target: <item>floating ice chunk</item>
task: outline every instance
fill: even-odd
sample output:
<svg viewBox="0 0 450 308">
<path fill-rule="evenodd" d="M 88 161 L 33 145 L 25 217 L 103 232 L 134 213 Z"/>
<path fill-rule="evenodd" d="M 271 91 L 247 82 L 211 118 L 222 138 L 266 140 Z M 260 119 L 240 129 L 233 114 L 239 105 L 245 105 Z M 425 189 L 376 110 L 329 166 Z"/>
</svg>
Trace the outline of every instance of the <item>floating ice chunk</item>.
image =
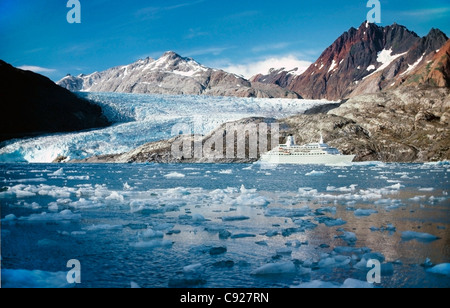
<svg viewBox="0 0 450 308">
<path fill-rule="evenodd" d="M 402 205 L 399 203 L 395 203 L 393 204 L 392 204 L 388 206 L 385 207 L 386 210 L 389 211 L 397 209 Z"/>
<path fill-rule="evenodd" d="M 319 216 L 314 218 L 314 219 L 320 223 L 324 223 L 327 227 L 338 226 L 348 223 L 340 218 L 335 219 L 330 217 L 324 216 Z"/>
<path fill-rule="evenodd" d="M 128 190 L 132 190 L 132 187 L 127 183 L 129 182 L 125 182 L 123 185 L 123 188 L 126 192 Z"/>
<path fill-rule="evenodd" d="M 134 243 L 131 244 L 132 247 L 139 248 L 148 248 L 150 249 L 162 247 L 163 248 L 170 248 L 173 244 L 171 241 L 158 239 L 152 239 L 154 240 L 146 241 L 141 241 Z"/>
<path fill-rule="evenodd" d="M 39 214 L 33 214 L 29 216 L 21 217 L 20 216 L 19 220 L 28 221 L 42 222 L 51 221 L 74 220 L 80 220 L 81 218 L 81 214 L 76 214 L 69 210 L 64 210 L 58 213 L 50 213 L 43 212 Z"/>
<path fill-rule="evenodd" d="M 405 186 L 403 185 L 402 185 L 399 183 L 392 185 L 384 188 L 392 190 L 397 190 L 402 189 L 400 188 Z"/>
<path fill-rule="evenodd" d="M 346 279 L 341 287 L 342 288 L 373 288 L 374 286 L 374 285 L 366 281 L 357 280 L 352 278 L 347 278 L 349 279 Z"/>
<path fill-rule="evenodd" d="M 58 202 L 52 202 L 48 204 L 48 210 L 54 212 L 55 212 L 59 211 L 59 207 L 57 203 Z"/>
<path fill-rule="evenodd" d="M 36 270 L 14 269 L 5 269 L 3 267 L 1 271 L 2 285 L 3 288 L 67 288 L 73 286 L 68 283 L 66 278 L 67 272 L 52 272 Z"/>
<path fill-rule="evenodd" d="M 219 237 L 219 239 L 226 239 L 230 237 L 231 236 L 231 232 L 230 232 L 227 230 L 220 230 L 218 235 Z"/>
<path fill-rule="evenodd" d="M 434 188 L 420 188 L 419 191 L 424 191 L 429 192 L 434 191 Z"/>
<path fill-rule="evenodd" d="M 291 255 L 292 253 L 292 249 L 286 248 L 281 248 L 276 250 L 277 255 Z"/>
<path fill-rule="evenodd" d="M 109 196 L 105 198 L 106 200 L 113 201 L 124 202 L 124 197 L 116 191 L 113 191 Z"/>
<path fill-rule="evenodd" d="M 20 190 L 19 191 L 15 191 L 16 196 L 19 200 L 20 199 L 26 198 L 33 197 L 37 194 L 35 193 L 30 191 L 26 191 Z"/>
<path fill-rule="evenodd" d="M 289 262 L 272 263 L 264 265 L 255 270 L 250 274 L 254 275 L 278 275 L 295 274 L 296 272 L 296 268 L 294 263 L 289 261 Z"/>
<path fill-rule="evenodd" d="M 329 267 L 333 266 L 335 263 L 335 262 L 334 258 L 330 257 L 326 257 L 328 258 L 324 258 L 319 261 L 318 265 L 320 268 Z"/>
<path fill-rule="evenodd" d="M 317 176 L 325 174 L 327 172 L 322 171 L 318 171 L 314 170 L 313 171 L 306 173 L 305 176 Z"/>
<path fill-rule="evenodd" d="M 206 220 L 204 216 L 200 214 L 196 213 L 198 214 L 193 214 L 192 216 L 192 220 L 196 222 L 201 222 Z"/>
<path fill-rule="evenodd" d="M 319 190 L 308 187 L 300 187 L 298 190 L 299 194 L 303 197 L 314 197 L 318 195 L 318 191 Z"/>
<path fill-rule="evenodd" d="M 265 234 L 266 236 L 271 237 L 277 236 L 279 233 L 279 231 L 275 229 L 271 230 L 268 230 Z"/>
<path fill-rule="evenodd" d="M 61 168 L 56 171 L 50 174 L 50 176 L 60 176 L 64 174 L 64 172 L 63 168 Z"/>
<path fill-rule="evenodd" d="M 272 217 L 302 217 L 310 214 L 311 210 L 308 206 L 304 206 L 304 207 L 297 209 L 276 208 L 270 208 L 265 211 L 265 216 Z"/>
<path fill-rule="evenodd" d="M 227 248 L 225 247 L 213 247 L 209 249 L 209 254 L 212 255 L 218 255 L 223 254 L 227 252 Z"/>
<path fill-rule="evenodd" d="M 296 240 L 291 240 L 286 242 L 285 245 L 289 247 L 300 247 L 302 244 L 299 240 L 295 239 Z"/>
<path fill-rule="evenodd" d="M 1 220 L 1 221 L 5 222 L 6 221 L 12 221 L 17 220 L 17 217 L 13 214 L 9 214 L 5 216 L 6 217 Z"/>
<path fill-rule="evenodd" d="M 137 235 L 141 238 L 146 239 L 163 238 L 164 237 L 164 233 L 160 231 L 155 231 L 152 229 L 148 229 Z"/>
<path fill-rule="evenodd" d="M 394 232 L 396 231 L 396 227 L 394 225 L 390 224 L 389 224 L 386 226 L 386 230 L 389 231 Z"/>
<path fill-rule="evenodd" d="M 360 248 L 351 247 L 345 246 L 336 246 L 333 251 L 339 254 L 359 254 L 366 253 L 370 251 L 370 249 L 366 247 Z"/>
<path fill-rule="evenodd" d="M 370 209 L 358 209 L 354 211 L 354 215 L 357 216 L 370 216 L 371 214 L 378 213 L 378 211 Z"/>
<path fill-rule="evenodd" d="M 21 183 L 38 182 L 45 182 L 48 180 L 45 178 L 31 178 L 27 179 L 24 179 L 10 180 L 7 182 L 16 183 Z"/>
<path fill-rule="evenodd" d="M 244 188 L 246 187 L 242 184 L 240 188 L 240 192 L 241 194 L 245 194 L 256 193 L 257 190 L 255 189 L 250 189 Z"/>
<path fill-rule="evenodd" d="M 88 175 L 84 175 L 86 176 L 68 176 L 67 179 L 70 180 L 89 180 L 90 178 L 90 176 Z"/>
<path fill-rule="evenodd" d="M 252 237 L 256 237 L 256 235 L 255 234 L 245 233 L 238 233 L 240 234 L 235 234 L 231 236 L 232 239 L 247 238 Z"/>
<path fill-rule="evenodd" d="M 316 210 L 316 214 L 322 214 L 326 212 L 331 213 L 336 213 L 336 207 L 322 207 Z"/>
<path fill-rule="evenodd" d="M 195 273 L 199 271 L 203 266 L 201 263 L 195 263 L 197 264 L 193 264 L 183 267 L 183 272 L 189 274 Z"/>
<path fill-rule="evenodd" d="M 347 242 L 348 245 L 354 245 L 354 244 L 357 240 L 356 234 L 352 232 L 344 231 L 342 235 L 338 236 L 338 237 L 343 239 L 343 240 Z"/>
<path fill-rule="evenodd" d="M 450 263 L 443 263 L 435 266 L 426 270 L 427 272 L 435 274 L 444 275 L 448 277 L 450 277 Z"/>
<path fill-rule="evenodd" d="M 169 179 L 170 178 L 184 178 L 185 176 L 186 175 L 177 172 L 173 172 L 165 175 L 163 176 Z"/>
<path fill-rule="evenodd" d="M 236 199 L 236 205 L 253 206 L 266 206 L 271 203 L 264 197 L 253 194 L 245 194 L 238 196 Z"/>
<path fill-rule="evenodd" d="M 419 195 L 421 196 L 417 196 L 410 198 L 409 199 L 409 200 L 415 202 L 419 202 L 427 197 L 424 195 Z"/>
<path fill-rule="evenodd" d="M 309 220 L 301 219 L 295 219 L 293 222 L 298 225 L 299 225 L 300 228 L 304 230 L 309 229 L 313 229 L 317 227 L 317 224 L 314 223 Z"/>
<path fill-rule="evenodd" d="M 359 262 L 354 265 L 353 268 L 360 270 L 366 270 L 367 268 L 368 260 L 364 258 L 362 258 Z"/>
<path fill-rule="evenodd" d="M 226 222 L 232 221 L 236 221 L 249 220 L 250 218 L 251 217 L 240 215 L 238 216 L 230 216 L 222 217 L 222 221 L 228 221 Z"/>
<path fill-rule="evenodd" d="M 220 174 L 231 174 L 233 173 L 232 169 L 225 169 L 227 170 L 221 170 L 217 172 Z"/>
<path fill-rule="evenodd" d="M 124 227 L 121 225 L 101 224 L 96 224 L 98 225 L 93 225 L 83 228 L 83 230 L 92 231 L 110 230 L 114 230 L 121 229 Z"/>
<path fill-rule="evenodd" d="M 415 239 L 422 242 L 431 242 L 440 239 L 440 238 L 431 234 L 426 233 L 422 233 L 413 231 L 404 231 L 401 236 L 402 240 L 407 241 Z"/>
<path fill-rule="evenodd" d="M 142 288 L 135 282 L 131 281 L 130 284 L 130 288 L 135 289 L 137 289 Z"/>
<path fill-rule="evenodd" d="M 346 192 L 350 192 L 355 191 L 355 190 L 358 185 L 359 184 L 353 184 L 348 187 L 341 187 L 337 188 L 333 186 L 327 186 L 327 191 L 331 191 Z"/>
</svg>

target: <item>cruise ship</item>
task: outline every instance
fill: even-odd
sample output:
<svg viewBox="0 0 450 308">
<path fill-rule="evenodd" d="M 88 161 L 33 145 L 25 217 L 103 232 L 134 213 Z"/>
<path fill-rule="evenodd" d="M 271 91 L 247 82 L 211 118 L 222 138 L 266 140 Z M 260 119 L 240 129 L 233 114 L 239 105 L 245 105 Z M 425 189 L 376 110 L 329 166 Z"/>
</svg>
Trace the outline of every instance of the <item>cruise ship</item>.
<svg viewBox="0 0 450 308">
<path fill-rule="evenodd" d="M 292 135 L 287 138 L 286 144 L 282 144 L 265 154 L 261 155 L 261 162 L 275 164 L 328 164 L 351 163 L 354 159 L 356 155 L 343 155 L 338 149 L 331 147 L 324 143 L 323 138 L 321 133 L 320 140 L 318 143 L 311 143 L 303 145 L 296 145 L 294 137 Z"/>
</svg>

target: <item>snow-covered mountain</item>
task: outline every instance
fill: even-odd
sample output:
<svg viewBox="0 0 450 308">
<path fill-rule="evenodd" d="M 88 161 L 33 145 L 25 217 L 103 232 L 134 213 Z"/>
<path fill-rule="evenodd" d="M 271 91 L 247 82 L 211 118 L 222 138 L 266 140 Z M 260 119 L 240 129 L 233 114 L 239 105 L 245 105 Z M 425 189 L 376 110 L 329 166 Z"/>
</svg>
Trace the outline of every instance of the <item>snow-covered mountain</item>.
<svg viewBox="0 0 450 308">
<path fill-rule="evenodd" d="M 115 67 L 102 72 L 97 72 L 87 75 L 82 74 L 76 77 L 69 75 L 56 83 L 70 91 L 103 92 L 136 93 L 143 94 L 166 94 L 177 95 L 182 94 L 195 95 L 227 96 L 269 98 L 299 98 L 298 94 L 283 89 L 275 85 L 253 84 L 240 76 L 220 70 L 207 67 L 200 64 L 193 59 L 182 57 L 174 52 L 170 51 L 165 53 L 158 59 L 147 58 L 128 65 Z"/>
<path fill-rule="evenodd" d="M 327 48 L 316 61 L 304 72 L 297 76 L 285 70 L 273 70 L 266 74 L 262 74 L 251 77 L 251 81 L 278 85 L 288 90 L 293 91 L 308 99 L 320 99 L 324 98 L 334 100 L 343 99 L 362 94 L 375 93 L 402 85 L 408 80 L 407 84 L 418 84 L 416 80 L 421 80 L 420 84 L 448 86 L 450 73 L 447 63 L 450 52 L 446 44 L 448 37 L 438 29 L 433 29 L 424 37 L 420 37 L 415 33 L 398 24 L 382 27 L 372 23 L 364 22 L 356 29 L 352 27 Z M 412 74 L 421 67 L 429 78 Z M 439 57 L 434 56 L 439 53 Z"/>
</svg>

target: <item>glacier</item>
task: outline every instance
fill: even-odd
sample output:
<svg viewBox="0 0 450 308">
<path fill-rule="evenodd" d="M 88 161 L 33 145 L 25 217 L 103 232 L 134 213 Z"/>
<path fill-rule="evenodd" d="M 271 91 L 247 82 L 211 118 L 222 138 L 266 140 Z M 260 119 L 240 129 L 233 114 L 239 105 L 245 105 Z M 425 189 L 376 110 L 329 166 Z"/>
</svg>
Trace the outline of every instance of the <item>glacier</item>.
<svg viewBox="0 0 450 308">
<path fill-rule="evenodd" d="M 114 124 L 108 128 L 70 133 L 60 133 L 26 139 L 5 141 L 0 146 L 0 162 L 20 162 L 43 163 L 51 162 L 58 157 L 67 157 L 67 159 L 81 159 L 97 155 L 116 154 L 127 152 L 146 143 L 170 138 L 180 133 L 174 129 L 174 125 L 181 124 L 188 125 L 195 134 L 206 134 L 226 122 L 233 121 L 248 117 L 269 117 L 278 119 L 298 114 L 318 105 L 332 103 L 325 100 L 269 99 L 226 97 L 218 97 L 187 95 L 160 95 L 82 92 L 77 95 L 90 100 L 102 107 L 105 116 Z"/>
</svg>

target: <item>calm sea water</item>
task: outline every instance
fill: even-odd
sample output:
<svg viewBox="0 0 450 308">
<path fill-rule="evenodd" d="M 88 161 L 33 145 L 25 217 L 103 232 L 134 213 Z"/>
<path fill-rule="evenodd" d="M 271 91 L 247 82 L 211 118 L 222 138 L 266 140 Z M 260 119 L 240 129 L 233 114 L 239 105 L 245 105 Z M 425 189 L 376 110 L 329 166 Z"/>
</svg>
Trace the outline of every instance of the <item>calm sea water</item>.
<svg viewBox="0 0 450 308">
<path fill-rule="evenodd" d="M 365 281 L 368 268 L 361 266 L 365 254 L 371 252 L 384 263 L 380 287 L 450 287 L 449 275 L 428 272 L 430 267 L 422 266 L 428 257 L 433 265 L 450 262 L 449 164 L 399 164 L 365 163 L 346 166 L 280 166 L 270 169 L 257 165 L 220 164 L 208 165 L 162 165 L 154 164 L 110 165 L 0 164 L 1 242 L 2 287 L 21 286 L 129 287 L 132 283 L 146 288 L 163 287 L 292 287 L 316 280 L 341 285 L 348 277 Z M 79 260 L 81 284 L 67 285 L 67 260 Z"/>
</svg>

